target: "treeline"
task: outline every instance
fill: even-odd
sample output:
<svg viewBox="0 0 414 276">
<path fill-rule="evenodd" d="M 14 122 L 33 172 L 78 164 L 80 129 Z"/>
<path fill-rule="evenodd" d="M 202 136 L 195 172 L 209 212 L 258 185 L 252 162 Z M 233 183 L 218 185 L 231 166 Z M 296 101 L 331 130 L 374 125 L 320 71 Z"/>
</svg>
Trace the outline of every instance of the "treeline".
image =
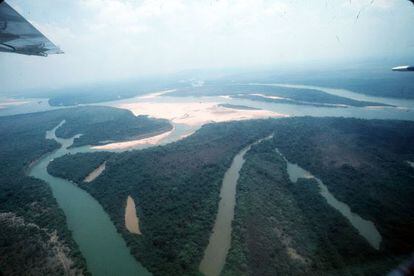
<svg viewBox="0 0 414 276">
<path fill-rule="evenodd" d="M 214 96 L 229 95 L 236 98 L 243 98 L 260 101 L 304 105 L 326 106 L 333 105 L 344 105 L 360 107 L 369 106 L 384 106 L 385 104 L 372 102 L 360 101 L 327 93 L 319 90 L 313 89 L 292 88 L 264 85 L 235 85 L 223 84 L 221 85 L 208 85 L 200 87 L 182 88 L 168 94 L 170 96 Z M 282 99 L 268 98 L 250 94 L 262 94 L 268 96 L 280 97 Z"/>
<path fill-rule="evenodd" d="M 158 77 L 157 79 L 144 81 L 127 81 L 111 83 L 103 83 L 92 85 L 84 85 L 77 87 L 71 87 L 62 89 L 47 91 L 41 91 L 23 95 L 27 97 L 49 98 L 49 104 L 52 106 L 74 106 L 82 104 L 95 103 L 125 99 L 160 91 L 185 86 L 186 84 L 167 79 L 163 80 Z"/>
<path fill-rule="evenodd" d="M 375 75 L 371 72 L 364 72 L 358 76 L 351 77 L 343 74 L 341 76 L 335 75 L 324 78 L 305 79 L 301 79 L 295 82 L 297 83 L 330 87 L 346 89 L 360 93 L 375 96 L 408 99 L 414 99 L 414 76 L 411 74 L 400 74 L 390 71 L 391 65 L 388 73 L 379 75 L 377 71 Z M 363 74 L 364 78 L 359 77 Z"/>
<path fill-rule="evenodd" d="M 286 162 L 275 150 L 274 141 L 265 141 L 253 147 L 245 156 L 246 161 L 242 169 L 237 189 L 237 197 L 231 247 L 226 262 L 223 275 L 377 275 L 384 274 L 398 263 L 394 258 L 390 258 L 385 251 L 376 251 L 339 212 L 331 207 L 320 194 L 316 181 L 312 179 L 301 179 L 296 183 L 291 183 L 287 173 Z"/>
</svg>

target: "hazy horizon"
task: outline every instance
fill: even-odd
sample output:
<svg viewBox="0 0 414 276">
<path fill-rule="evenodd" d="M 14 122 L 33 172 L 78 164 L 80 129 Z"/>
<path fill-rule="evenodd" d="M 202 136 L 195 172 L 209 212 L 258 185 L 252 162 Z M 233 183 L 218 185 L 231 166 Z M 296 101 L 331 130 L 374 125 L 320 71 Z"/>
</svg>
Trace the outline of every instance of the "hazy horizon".
<svg viewBox="0 0 414 276">
<path fill-rule="evenodd" d="M 46 1 L 8 0 L 9 4 L 30 21 L 64 51 L 64 55 L 52 55 L 47 58 L 9 54 L 0 54 L 1 83 L 0 94 L 28 89 L 43 88 L 51 89 L 97 82 L 138 79 L 156 75 L 165 75 L 194 69 L 202 71 L 236 68 L 243 70 L 255 70 L 259 68 L 286 68 L 327 66 L 369 60 L 384 60 L 389 63 L 411 61 L 413 57 L 414 41 L 410 30 L 414 23 L 414 10 L 410 1 L 398 0 L 369 0 L 299 1 L 282 0 L 278 1 L 253 0 L 233 1 L 132 1 L 106 0 Z"/>
</svg>

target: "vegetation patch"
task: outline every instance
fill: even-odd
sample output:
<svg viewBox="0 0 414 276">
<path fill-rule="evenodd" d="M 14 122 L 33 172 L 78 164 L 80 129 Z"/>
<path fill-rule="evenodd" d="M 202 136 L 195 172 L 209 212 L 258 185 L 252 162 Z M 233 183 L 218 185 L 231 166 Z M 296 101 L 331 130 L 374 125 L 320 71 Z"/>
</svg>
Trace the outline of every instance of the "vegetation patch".
<svg viewBox="0 0 414 276">
<path fill-rule="evenodd" d="M 372 102 L 360 101 L 327 93 L 316 89 L 291 88 L 274 86 L 258 85 L 210 85 L 206 86 L 189 88 L 182 88 L 178 89 L 174 92 L 168 93 L 168 96 L 229 96 L 235 98 L 243 98 L 260 101 L 303 105 L 326 106 L 326 107 L 349 106 L 361 107 L 370 106 L 390 106 L 385 104 Z"/>
</svg>

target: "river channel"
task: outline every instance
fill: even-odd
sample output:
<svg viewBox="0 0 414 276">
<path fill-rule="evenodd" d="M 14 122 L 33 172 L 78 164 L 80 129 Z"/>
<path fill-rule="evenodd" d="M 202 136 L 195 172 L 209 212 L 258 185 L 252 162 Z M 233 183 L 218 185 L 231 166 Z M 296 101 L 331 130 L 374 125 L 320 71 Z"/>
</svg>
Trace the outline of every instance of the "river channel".
<svg viewBox="0 0 414 276">
<path fill-rule="evenodd" d="M 273 136 L 269 136 L 258 141 L 244 148 L 235 156 L 229 169 L 227 170 L 223 179 L 222 186 L 220 192 L 220 199 L 218 211 L 212 233 L 209 240 L 209 243 L 204 253 L 204 256 L 198 269 L 207 276 L 218 276 L 223 268 L 225 263 L 227 254 L 230 248 L 231 242 L 231 232 L 232 230 L 231 226 L 234 215 L 234 211 L 236 198 L 236 189 L 240 171 L 245 161 L 244 156 L 250 149 L 254 145 L 259 143 L 264 140 L 270 139 Z"/>
<path fill-rule="evenodd" d="M 363 237 L 364 237 L 373 248 L 379 250 L 382 238 L 374 223 L 368 220 L 364 219 L 357 214 L 351 211 L 350 207 L 346 204 L 336 199 L 334 195 L 330 193 L 326 185 L 318 178 L 314 176 L 308 171 L 305 170 L 296 164 L 290 163 L 276 148 L 276 152 L 283 157 L 287 164 L 287 171 L 291 182 L 296 183 L 299 178 L 310 178 L 314 179 L 317 183 L 320 191 L 321 196 L 326 200 L 329 205 L 341 213 L 351 224 L 359 233 Z"/>
<path fill-rule="evenodd" d="M 100 204 L 88 193 L 71 182 L 57 177 L 51 176 L 47 171 L 47 167 L 50 162 L 59 157 L 69 153 L 68 148 L 72 145 L 74 140 L 78 135 L 68 139 L 64 139 L 56 137 L 55 132 L 65 121 L 46 133 L 46 139 L 53 139 L 62 146 L 59 149 L 45 156 L 30 168 L 29 176 L 45 181 L 49 184 L 56 199 L 60 207 L 64 211 L 69 229 L 72 231 L 73 236 L 86 260 L 88 269 L 93 275 L 151 275 L 140 263 L 135 260 L 121 235 L 117 231 L 109 217 Z"/>
</svg>

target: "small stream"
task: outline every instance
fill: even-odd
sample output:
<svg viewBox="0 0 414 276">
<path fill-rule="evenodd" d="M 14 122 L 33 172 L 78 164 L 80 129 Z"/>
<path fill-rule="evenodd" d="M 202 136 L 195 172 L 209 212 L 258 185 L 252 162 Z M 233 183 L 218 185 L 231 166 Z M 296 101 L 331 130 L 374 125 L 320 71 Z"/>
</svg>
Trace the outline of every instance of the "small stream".
<svg viewBox="0 0 414 276">
<path fill-rule="evenodd" d="M 280 152 L 277 148 L 275 151 L 283 157 L 287 164 L 287 171 L 291 182 L 296 183 L 299 178 L 311 178 L 315 179 L 318 184 L 320 191 L 321 196 L 326 199 L 327 203 L 334 208 L 340 212 L 344 217 L 348 219 L 352 226 L 358 230 L 359 234 L 367 240 L 371 246 L 377 250 L 379 250 L 381 244 L 382 238 L 374 223 L 368 220 L 364 219 L 357 214 L 352 212 L 348 205 L 336 199 L 334 195 L 330 193 L 326 185 L 319 179 L 314 176 L 309 172 L 297 165 L 289 162 Z"/>
</svg>

